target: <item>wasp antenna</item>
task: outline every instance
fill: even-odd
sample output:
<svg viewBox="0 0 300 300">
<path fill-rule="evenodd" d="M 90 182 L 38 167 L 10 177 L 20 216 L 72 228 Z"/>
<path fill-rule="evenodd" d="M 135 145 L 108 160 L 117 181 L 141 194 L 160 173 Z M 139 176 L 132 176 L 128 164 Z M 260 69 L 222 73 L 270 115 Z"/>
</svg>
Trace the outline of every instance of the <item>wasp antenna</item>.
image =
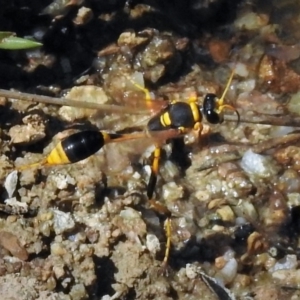
<svg viewBox="0 0 300 300">
<path fill-rule="evenodd" d="M 240 115 L 237 109 L 234 109 L 234 110 L 237 115 L 237 121 L 236 126 L 237 128 L 240 122 Z"/>
<path fill-rule="evenodd" d="M 229 88 L 235 73 L 235 70 L 232 70 L 231 74 L 225 88 L 223 93 L 221 97 L 218 102 L 219 103 L 219 107 L 223 106 L 224 99 Z"/>
<path fill-rule="evenodd" d="M 221 97 L 217 100 L 218 110 L 219 115 L 224 109 L 228 109 L 234 111 L 237 115 L 237 126 L 239 125 L 240 121 L 240 115 L 236 108 L 232 106 L 227 104 L 222 104 L 224 103 L 224 99 L 227 92 L 229 88 L 235 73 L 235 70 L 233 69 L 230 76 L 223 93 Z"/>
<path fill-rule="evenodd" d="M 131 76 L 127 75 L 125 75 L 126 77 L 131 83 L 135 88 L 141 91 L 145 94 L 145 99 L 146 101 L 150 101 L 152 100 L 150 91 L 146 88 L 145 89 L 144 83 L 144 79 L 142 76 L 142 81 L 143 82 L 139 83 L 132 78 Z M 136 72 L 131 75 L 140 74 L 142 73 Z"/>
<path fill-rule="evenodd" d="M 238 126 L 240 122 L 240 115 L 238 111 L 235 107 L 231 106 L 232 105 L 224 104 L 226 105 L 222 105 L 220 109 L 223 110 L 223 109 L 227 109 L 235 112 L 237 116 L 237 125 L 235 126 Z"/>
</svg>

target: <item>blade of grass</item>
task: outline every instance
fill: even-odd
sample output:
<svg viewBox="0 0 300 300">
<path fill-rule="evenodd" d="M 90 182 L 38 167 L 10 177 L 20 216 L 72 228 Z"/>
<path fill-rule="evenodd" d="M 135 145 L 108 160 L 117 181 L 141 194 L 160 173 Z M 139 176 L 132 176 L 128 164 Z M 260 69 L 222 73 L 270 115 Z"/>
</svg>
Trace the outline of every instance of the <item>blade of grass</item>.
<svg viewBox="0 0 300 300">
<path fill-rule="evenodd" d="M 34 41 L 14 36 L 14 33 L 10 32 L 0 32 L 0 49 L 11 50 L 16 50 L 33 48 L 42 46 L 42 44 Z"/>
</svg>

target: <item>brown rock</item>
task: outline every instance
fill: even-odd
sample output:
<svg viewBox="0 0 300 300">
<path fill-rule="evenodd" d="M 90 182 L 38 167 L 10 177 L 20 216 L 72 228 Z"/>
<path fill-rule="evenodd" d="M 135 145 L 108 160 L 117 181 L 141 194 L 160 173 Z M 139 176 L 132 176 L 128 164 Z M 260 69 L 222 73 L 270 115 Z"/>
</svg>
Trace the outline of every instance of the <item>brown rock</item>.
<svg viewBox="0 0 300 300">
<path fill-rule="evenodd" d="M 22 247 L 19 240 L 16 236 L 9 232 L 5 231 L 1 231 L 0 234 L 0 245 L 7 250 L 14 256 L 20 259 L 20 260 L 24 260 L 24 261 L 28 259 L 28 254 L 26 250 L 23 246 Z"/>
<path fill-rule="evenodd" d="M 227 41 L 215 39 L 213 39 L 209 41 L 208 46 L 210 53 L 213 59 L 216 63 L 220 63 L 225 61 L 228 59 L 231 47 L 231 44 Z"/>
</svg>

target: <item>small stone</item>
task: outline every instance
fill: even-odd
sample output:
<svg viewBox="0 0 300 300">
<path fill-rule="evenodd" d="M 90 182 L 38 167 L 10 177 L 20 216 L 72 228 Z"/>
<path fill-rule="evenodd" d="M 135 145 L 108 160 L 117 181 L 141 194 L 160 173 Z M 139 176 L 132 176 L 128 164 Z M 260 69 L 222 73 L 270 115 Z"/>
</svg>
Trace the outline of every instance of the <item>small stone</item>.
<svg viewBox="0 0 300 300">
<path fill-rule="evenodd" d="M 300 270 L 279 270 L 272 273 L 272 275 L 273 279 L 277 281 L 276 282 L 280 284 L 280 286 L 291 287 L 296 288 L 294 287 L 299 287 L 300 277 Z"/>
<path fill-rule="evenodd" d="M 67 253 L 67 250 L 63 247 L 61 243 L 52 243 L 51 246 L 51 254 L 59 256 L 62 256 Z"/>
<path fill-rule="evenodd" d="M 224 40 L 213 39 L 209 41 L 208 46 L 210 53 L 213 59 L 216 63 L 220 63 L 225 61 L 228 59 L 231 48 L 231 43 L 228 42 Z"/>
<path fill-rule="evenodd" d="M 4 186 L 8 194 L 8 197 L 11 198 L 15 191 L 18 181 L 18 173 L 15 169 L 13 172 L 9 173 L 5 180 Z"/>
<path fill-rule="evenodd" d="M 53 267 L 53 271 L 55 275 L 56 279 L 58 279 L 64 276 L 65 274 L 64 265 L 57 265 Z"/>
<path fill-rule="evenodd" d="M 38 126 L 35 126 L 31 124 L 26 124 L 28 125 L 18 125 L 11 127 L 8 133 L 8 134 L 11 138 L 11 143 L 14 144 L 28 144 L 36 142 L 42 140 L 45 136 L 45 126 L 42 124 Z"/>
<path fill-rule="evenodd" d="M 60 234 L 68 230 L 70 230 L 74 228 L 75 227 L 75 223 L 70 213 L 66 213 L 62 211 L 58 210 L 53 210 L 54 216 L 54 229 L 56 234 Z"/>
<path fill-rule="evenodd" d="M 158 238 L 153 234 L 147 234 L 146 239 L 146 246 L 148 250 L 152 253 L 156 254 L 161 249 L 160 244 L 160 242 Z"/>
<path fill-rule="evenodd" d="M 78 11 L 77 15 L 73 22 L 77 25 L 84 25 L 88 23 L 93 17 L 93 11 L 89 8 L 85 7 L 81 7 Z"/>
<path fill-rule="evenodd" d="M 48 221 L 52 219 L 54 214 L 53 213 L 52 211 L 46 211 L 48 212 L 40 213 L 38 216 L 39 220 L 43 222 Z"/>
<path fill-rule="evenodd" d="M 7 217 L 6 221 L 9 223 L 13 223 L 17 221 L 18 217 L 15 215 L 11 215 Z"/>
<path fill-rule="evenodd" d="M 222 255 L 221 257 L 217 257 L 215 260 L 215 264 L 216 268 L 221 269 L 225 266 L 226 262 L 226 261 Z"/>
<path fill-rule="evenodd" d="M 165 198 L 166 202 L 171 202 L 182 198 L 184 194 L 184 191 L 182 186 L 178 185 L 174 182 L 169 182 L 169 183 L 164 184 L 162 193 L 164 200 Z"/>
<path fill-rule="evenodd" d="M 222 207 L 216 210 L 216 211 L 220 216 L 222 220 L 222 221 L 227 222 L 234 222 L 235 218 L 235 216 L 230 206 L 226 205 Z"/>
<path fill-rule="evenodd" d="M 16 236 L 9 232 L 5 231 L 1 231 L 0 234 L 0 245 L 4 248 L 8 250 L 12 255 L 20 259 L 21 260 L 26 261 L 28 258 L 28 254 L 26 250 L 23 246 L 22 247 L 19 240 Z"/>
<path fill-rule="evenodd" d="M 195 265 L 191 264 L 187 264 L 186 267 L 186 276 L 190 279 L 195 279 L 198 275 L 198 269 Z"/>
<path fill-rule="evenodd" d="M 87 294 L 84 284 L 78 283 L 80 284 L 77 284 L 73 285 L 70 292 L 70 297 L 71 295 L 72 300 L 77 300 L 86 299 L 88 297 Z"/>
</svg>

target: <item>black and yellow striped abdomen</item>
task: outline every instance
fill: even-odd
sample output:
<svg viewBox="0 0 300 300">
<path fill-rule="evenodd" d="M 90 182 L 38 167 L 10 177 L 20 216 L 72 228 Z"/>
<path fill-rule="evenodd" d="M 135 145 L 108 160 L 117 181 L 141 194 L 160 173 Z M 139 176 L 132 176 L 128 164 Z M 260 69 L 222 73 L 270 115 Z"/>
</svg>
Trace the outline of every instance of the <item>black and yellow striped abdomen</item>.
<svg viewBox="0 0 300 300">
<path fill-rule="evenodd" d="M 109 139 L 114 138 L 113 135 L 108 134 L 103 132 L 97 131 L 87 130 L 89 131 L 82 131 L 71 135 L 62 141 L 58 143 L 54 149 L 50 153 L 47 158 L 47 164 L 51 165 L 55 165 L 73 163 L 77 162 L 81 160 L 85 159 L 94 154 L 102 148 Z"/>
</svg>

